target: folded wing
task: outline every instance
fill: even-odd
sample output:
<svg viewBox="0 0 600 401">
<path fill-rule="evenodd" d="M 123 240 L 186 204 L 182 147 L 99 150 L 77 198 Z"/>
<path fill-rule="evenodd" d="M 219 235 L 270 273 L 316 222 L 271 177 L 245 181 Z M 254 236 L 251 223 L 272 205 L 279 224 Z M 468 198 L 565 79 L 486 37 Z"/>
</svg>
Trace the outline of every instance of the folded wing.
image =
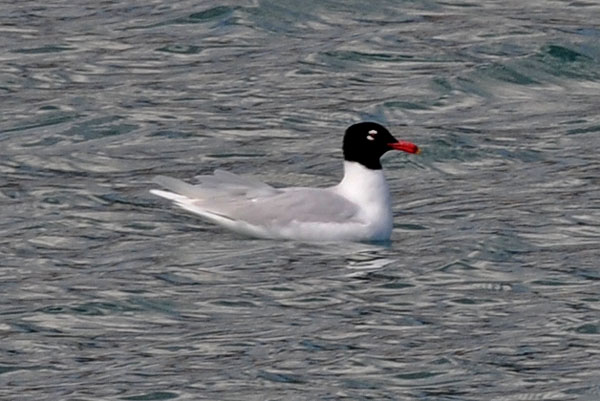
<svg viewBox="0 0 600 401">
<path fill-rule="evenodd" d="M 153 194 L 172 200 L 183 208 L 208 218 L 213 221 L 222 223 L 226 220 L 241 221 L 250 225 L 271 228 L 284 226 L 293 222 L 300 223 L 344 223 L 358 221 L 358 207 L 328 188 L 318 189 L 297 187 L 282 189 L 275 188 L 253 178 L 241 176 L 217 169 L 213 175 L 196 176 L 199 182 L 196 186 L 174 178 L 162 176 L 157 177 L 153 181 L 172 192 L 152 190 Z"/>
</svg>

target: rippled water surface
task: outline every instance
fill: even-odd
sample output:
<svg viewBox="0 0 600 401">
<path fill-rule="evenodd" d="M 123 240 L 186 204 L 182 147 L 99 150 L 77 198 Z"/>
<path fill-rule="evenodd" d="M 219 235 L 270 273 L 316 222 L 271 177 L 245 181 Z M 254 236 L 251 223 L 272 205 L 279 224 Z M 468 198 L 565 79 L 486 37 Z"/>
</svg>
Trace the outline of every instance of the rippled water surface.
<svg viewBox="0 0 600 401">
<path fill-rule="evenodd" d="M 0 289 L 0 398 L 8 400 L 355 400 L 599 400 L 600 394 L 600 3 L 594 1 L 233 1 L 49 1 L 4 2 L 0 10 Z M 176 209 L 149 194 L 153 175 L 164 174 L 186 179 L 219 168 L 251 174 L 275 185 L 331 185 L 341 178 L 341 135 L 348 124 L 367 119 L 382 122 L 398 137 L 421 145 L 422 155 L 390 154 L 383 160 L 394 200 L 395 228 L 390 244 L 310 244 L 249 239 L 232 234 Z"/>
</svg>

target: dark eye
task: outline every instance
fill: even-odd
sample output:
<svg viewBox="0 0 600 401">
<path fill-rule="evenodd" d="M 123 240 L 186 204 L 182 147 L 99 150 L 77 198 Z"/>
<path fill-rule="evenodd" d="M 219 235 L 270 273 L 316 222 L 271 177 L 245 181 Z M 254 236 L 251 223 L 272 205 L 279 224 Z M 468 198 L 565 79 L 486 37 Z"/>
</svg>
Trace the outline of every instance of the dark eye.
<svg viewBox="0 0 600 401">
<path fill-rule="evenodd" d="M 376 136 L 378 132 L 375 130 L 371 130 L 368 132 L 367 139 L 371 141 L 375 139 L 375 134 Z"/>
</svg>

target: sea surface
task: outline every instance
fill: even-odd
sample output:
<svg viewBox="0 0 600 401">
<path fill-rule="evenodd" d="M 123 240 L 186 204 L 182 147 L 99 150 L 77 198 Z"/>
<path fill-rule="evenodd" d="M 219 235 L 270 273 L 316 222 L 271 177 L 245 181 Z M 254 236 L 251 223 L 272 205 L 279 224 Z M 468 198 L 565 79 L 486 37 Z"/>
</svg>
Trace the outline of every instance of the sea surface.
<svg viewBox="0 0 600 401">
<path fill-rule="evenodd" d="M 0 400 L 396 400 L 445 401 L 600 400 L 600 2 L 593 0 L 478 1 L 474 0 L 353 1 L 263 1 L 52 0 L 0 2 Z M 384 123 L 397 138 L 412 141 L 423 149 L 422 155 L 388 154 L 383 161 L 394 204 L 395 228 L 389 244 L 286 242 L 245 238 L 203 221 L 149 194 L 155 174 L 190 179 L 218 168 L 251 175 L 276 186 L 335 184 L 342 177 L 341 139 L 346 126 L 365 119 Z"/>
</svg>

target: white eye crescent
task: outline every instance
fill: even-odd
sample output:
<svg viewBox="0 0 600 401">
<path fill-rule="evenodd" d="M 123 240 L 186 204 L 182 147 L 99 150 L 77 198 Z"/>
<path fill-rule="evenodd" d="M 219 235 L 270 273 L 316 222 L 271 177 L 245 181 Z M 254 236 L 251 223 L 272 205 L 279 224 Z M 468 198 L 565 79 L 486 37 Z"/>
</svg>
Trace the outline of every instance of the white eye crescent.
<svg viewBox="0 0 600 401">
<path fill-rule="evenodd" d="M 371 135 L 367 135 L 367 140 L 373 141 L 375 138 Z"/>
<path fill-rule="evenodd" d="M 370 135 L 376 135 L 378 132 L 375 130 L 371 130 L 367 133 Z"/>
</svg>

